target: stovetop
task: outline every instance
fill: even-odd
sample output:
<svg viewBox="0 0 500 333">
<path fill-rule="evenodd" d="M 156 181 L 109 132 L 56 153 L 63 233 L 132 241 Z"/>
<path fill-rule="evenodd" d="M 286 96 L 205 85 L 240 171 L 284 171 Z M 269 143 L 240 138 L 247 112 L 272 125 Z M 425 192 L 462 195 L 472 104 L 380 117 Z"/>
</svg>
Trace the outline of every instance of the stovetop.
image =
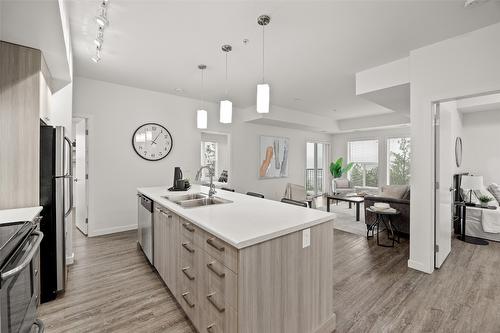
<svg viewBox="0 0 500 333">
<path fill-rule="evenodd" d="M 0 227 L 0 269 L 2 268 L 6 261 L 17 247 L 31 231 L 33 228 L 33 224 L 29 221 L 25 221 L 21 222 L 17 222 L 1 224 Z"/>
</svg>

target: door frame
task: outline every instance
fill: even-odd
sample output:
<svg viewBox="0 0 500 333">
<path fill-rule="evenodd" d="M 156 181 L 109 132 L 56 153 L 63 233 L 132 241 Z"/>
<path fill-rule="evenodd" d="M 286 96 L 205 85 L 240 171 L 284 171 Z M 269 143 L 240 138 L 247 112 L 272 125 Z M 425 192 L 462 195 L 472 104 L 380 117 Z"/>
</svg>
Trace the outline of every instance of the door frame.
<svg viewBox="0 0 500 333">
<path fill-rule="evenodd" d="M 433 172 L 433 198 L 432 202 L 433 208 L 433 229 L 434 233 L 433 238 L 433 265 L 434 269 L 439 269 L 436 264 L 437 252 L 437 225 L 438 221 L 437 210 L 437 182 L 438 180 L 437 173 L 439 165 L 439 152 L 436 145 L 438 144 L 436 136 L 436 120 L 435 116 L 437 111 L 439 111 L 439 105 L 443 103 L 477 97 L 491 95 L 500 93 L 500 89 L 495 91 L 489 91 L 449 98 L 431 100 L 431 106 L 432 120 L 431 124 L 432 138 L 432 164 L 434 169 Z M 450 245 L 450 255 L 453 248 Z M 450 240 L 454 238 L 454 234 L 452 231 L 452 237 Z"/>
<path fill-rule="evenodd" d="M 92 170 L 91 163 L 92 159 L 91 140 L 91 131 L 92 115 L 74 114 L 71 119 L 81 119 L 85 120 L 85 128 L 87 132 L 86 139 L 86 152 L 85 156 L 86 164 L 86 174 L 88 177 L 86 180 L 86 192 L 87 224 L 87 232 L 86 234 L 81 230 L 77 227 L 77 231 L 88 237 L 92 236 L 91 231 L 91 224 L 93 220 L 91 214 L 92 211 L 91 208 L 92 201 L 91 200 L 92 196 L 90 195 L 92 187 L 92 183 L 91 170 Z M 76 214 L 75 212 L 75 227 L 76 225 Z M 77 186 L 73 186 L 75 191 L 76 187 Z M 76 175 L 76 169 L 75 171 L 75 177 Z"/>
</svg>

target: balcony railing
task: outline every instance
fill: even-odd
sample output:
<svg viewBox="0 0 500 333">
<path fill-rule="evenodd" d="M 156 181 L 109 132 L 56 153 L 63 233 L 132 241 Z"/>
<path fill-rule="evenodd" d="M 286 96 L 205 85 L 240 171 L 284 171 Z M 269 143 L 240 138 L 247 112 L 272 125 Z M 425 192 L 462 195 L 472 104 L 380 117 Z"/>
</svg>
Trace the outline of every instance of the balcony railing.
<svg viewBox="0 0 500 333">
<path fill-rule="evenodd" d="M 324 174 L 323 169 L 317 169 L 315 173 L 315 169 L 309 168 L 307 169 L 306 170 L 306 191 L 312 193 L 316 192 L 315 191 L 315 177 L 316 177 L 318 189 L 317 190 L 318 194 L 323 192 L 323 180 Z"/>
</svg>

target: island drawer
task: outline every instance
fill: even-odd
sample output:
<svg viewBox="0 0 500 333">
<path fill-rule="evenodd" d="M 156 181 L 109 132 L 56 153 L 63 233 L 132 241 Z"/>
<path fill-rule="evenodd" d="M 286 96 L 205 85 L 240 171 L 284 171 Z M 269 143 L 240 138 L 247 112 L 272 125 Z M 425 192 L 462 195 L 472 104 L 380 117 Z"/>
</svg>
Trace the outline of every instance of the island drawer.
<svg viewBox="0 0 500 333">
<path fill-rule="evenodd" d="M 202 243 L 197 245 L 199 246 L 212 257 L 220 262 L 227 267 L 233 271 L 237 273 L 238 263 L 238 250 L 216 237 L 202 230 L 200 230 L 201 237 L 195 236 L 195 243 Z"/>
<path fill-rule="evenodd" d="M 182 308 L 195 327 L 199 327 L 201 320 L 201 314 L 203 310 L 201 305 L 198 301 L 198 299 L 194 290 L 187 287 L 182 286 L 180 290 L 179 297 L 179 302 Z"/>
<path fill-rule="evenodd" d="M 237 275 L 231 270 L 209 255 L 204 253 L 202 260 L 201 267 L 202 272 L 201 273 L 206 283 L 206 295 L 207 299 L 212 306 L 226 309 L 230 307 L 236 310 L 237 306 Z"/>
<path fill-rule="evenodd" d="M 194 242 L 194 238 L 195 234 L 200 229 L 190 222 L 182 218 L 180 218 L 180 222 L 181 234 L 183 235 L 184 239 Z"/>
<path fill-rule="evenodd" d="M 237 312 L 232 309 L 227 309 L 222 312 L 220 312 L 209 304 L 205 304 L 204 307 L 203 315 L 201 318 L 201 323 L 200 332 L 215 333 L 232 333 L 238 331 L 237 326 Z"/>
</svg>

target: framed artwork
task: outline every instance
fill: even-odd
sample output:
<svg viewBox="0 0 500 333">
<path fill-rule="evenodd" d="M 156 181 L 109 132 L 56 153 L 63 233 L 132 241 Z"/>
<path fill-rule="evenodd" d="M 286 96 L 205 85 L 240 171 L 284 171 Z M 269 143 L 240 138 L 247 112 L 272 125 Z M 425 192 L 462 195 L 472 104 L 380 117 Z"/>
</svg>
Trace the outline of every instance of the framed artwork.
<svg viewBox="0 0 500 333">
<path fill-rule="evenodd" d="M 289 142 L 289 138 L 284 137 L 266 136 L 260 136 L 259 163 L 259 179 L 278 178 L 283 178 L 288 177 L 288 162 Z"/>
</svg>

